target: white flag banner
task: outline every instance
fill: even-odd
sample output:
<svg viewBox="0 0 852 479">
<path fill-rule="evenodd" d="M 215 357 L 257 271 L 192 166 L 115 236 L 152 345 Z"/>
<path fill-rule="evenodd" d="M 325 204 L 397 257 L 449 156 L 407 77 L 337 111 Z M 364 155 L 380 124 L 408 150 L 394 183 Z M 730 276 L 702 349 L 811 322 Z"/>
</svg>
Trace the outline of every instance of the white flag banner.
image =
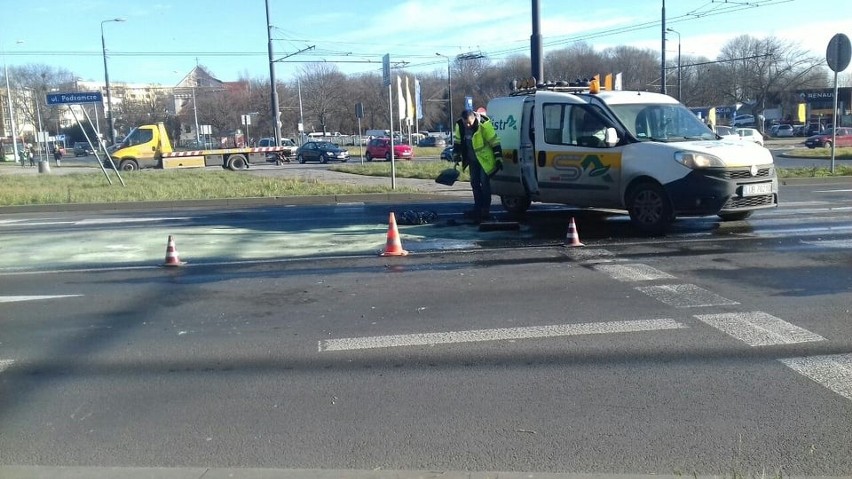
<svg viewBox="0 0 852 479">
<path fill-rule="evenodd" d="M 422 104 L 421 87 L 420 82 L 416 77 L 414 81 L 415 85 L 415 103 L 416 117 L 418 120 L 423 119 L 423 109 Z"/>
<path fill-rule="evenodd" d="M 622 73 L 620 72 L 615 75 L 614 88 L 614 90 L 622 90 Z"/>
<path fill-rule="evenodd" d="M 397 87 L 398 93 L 397 91 L 398 103 L 398 117 L 400 122 L 406 118 L 406 108 L 404 96 L 402 88 L 402 82 L 401 77 L 397 76 Z"/>
</svg>

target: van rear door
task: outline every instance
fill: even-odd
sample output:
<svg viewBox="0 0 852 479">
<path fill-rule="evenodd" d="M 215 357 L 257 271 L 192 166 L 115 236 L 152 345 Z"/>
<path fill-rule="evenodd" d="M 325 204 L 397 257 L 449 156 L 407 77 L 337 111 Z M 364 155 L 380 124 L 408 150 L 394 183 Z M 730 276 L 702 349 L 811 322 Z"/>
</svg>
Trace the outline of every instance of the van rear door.
<svg viewBox="0 0 852 479">
<path fill-rule="evenodd" d="M 535 100 L 534 95 L 526 98 L 523 104 L 523 111 L 521 125 L 521 134 L 519 148 L 519 161 L 521 168 L 521 179 L 526 193 L 532 200 L 537 200 L 540 194 L 538 182 L 538 176 L 536 164 L 534 119 L 535 111 Z"/>
</svg>

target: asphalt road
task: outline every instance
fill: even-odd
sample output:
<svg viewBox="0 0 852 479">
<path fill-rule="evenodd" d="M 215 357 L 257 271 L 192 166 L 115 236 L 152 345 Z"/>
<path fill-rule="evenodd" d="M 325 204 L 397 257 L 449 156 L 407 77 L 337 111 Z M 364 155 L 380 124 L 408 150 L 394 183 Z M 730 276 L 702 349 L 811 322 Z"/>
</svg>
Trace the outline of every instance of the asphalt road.
<svg viewBox="0 0 852 479">
<path fill-rule="evenodd" d="M 24 213 L 0 216 L 4 251 L 0 274 L 0 465 L 0 476 L 79 473 L 78 477 L 130 476 L 130 471 L 200 477 L 210 471 L 284 470 L 296 477 L 343 477 L 371 471 L 369 477 L 463 477 L 465 471 L 588 473 L 812 476 L 852 474 L 852 359 L 850 182 L 796 181 L 782 186 L 782 205 L 742 222 L 722 223 L 712 218 L 680 220 L 666 238 L 644 238 L 633 233 L 624 217 L 536 207 L 517 231 L 481 232 L 458 217 L 463 202 L 348 204 L 321 206 L 94 212 Z M 407 257 L 378 257 L 386 236 L 388 211 L 437 212 L 437 222 L 399 227 Z M 161 268 L 166 235 L 174 233 L 185 267 Z M 575 216 L 583 248 L 564 248 L 567 220 Z M 96 466 L 156 469 L 90 469 Z"/>
</svg>

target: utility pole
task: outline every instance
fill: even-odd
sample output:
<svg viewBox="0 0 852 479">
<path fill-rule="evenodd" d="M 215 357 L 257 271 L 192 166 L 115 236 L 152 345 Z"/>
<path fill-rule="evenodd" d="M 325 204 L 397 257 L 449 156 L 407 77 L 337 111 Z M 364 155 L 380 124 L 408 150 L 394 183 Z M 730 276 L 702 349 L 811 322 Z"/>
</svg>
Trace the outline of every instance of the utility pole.
<svg viewBox="0 0 852 479">
<path fill-rule="evenodd" d="M 271 103 L 271 114 L 273 129 L 273 134 L 276 146 L 280 146 L 281 136 L 279 105 L 273 56 L 272 31 L 273 26 L 270 20 L 269 0 L 265 0 L 267 26 L 268 40 L 268 56 L 270 75 L 270 83 L 271 93 L 270 97 Z"/>
<path fill-rule="evenodd" d="M 665 52 L 666 48 L 666 21 L 665 4 L 665 0 L 662 0 L 662 6 L 661 47 L 661 93 L 665 94 L 667 93 L 666 82 L 666 56 Z"/>
<path fill-rule="evenodd" d="M 540 24 L 539 0 L 532 0 L 532 34 L 530 38 L 531 46 L 531 72 L 537 83 L 544 83 L 543 72 L 542 45 L 542 38 Z"/>
</svg>

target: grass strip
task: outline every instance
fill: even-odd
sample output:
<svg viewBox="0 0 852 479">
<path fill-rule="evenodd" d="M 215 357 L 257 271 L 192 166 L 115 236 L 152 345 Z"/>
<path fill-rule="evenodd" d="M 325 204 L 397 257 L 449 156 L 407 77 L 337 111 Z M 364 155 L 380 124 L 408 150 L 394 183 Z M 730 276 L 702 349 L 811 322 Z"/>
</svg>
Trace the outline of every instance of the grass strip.
<svg viewBox="0 0 852 479">
<path fill-rule="evenodd" d="M 127 186 L 123 188 L 113 172 L 109 173 L 114 184 L 109 184 L 102 173 L 76 173 L 64 175 L 0 175 L 0 206 L 47 204 L 112 203 L 127 202 L 269 197 L 401 192 L 401 189 L 391 190 L 389 186 L 357 185 L 338 184 L 297 178 L 264 177 L 224 171 L 180 170 L 144 170 L 121 174 Z"/>
</svg>

